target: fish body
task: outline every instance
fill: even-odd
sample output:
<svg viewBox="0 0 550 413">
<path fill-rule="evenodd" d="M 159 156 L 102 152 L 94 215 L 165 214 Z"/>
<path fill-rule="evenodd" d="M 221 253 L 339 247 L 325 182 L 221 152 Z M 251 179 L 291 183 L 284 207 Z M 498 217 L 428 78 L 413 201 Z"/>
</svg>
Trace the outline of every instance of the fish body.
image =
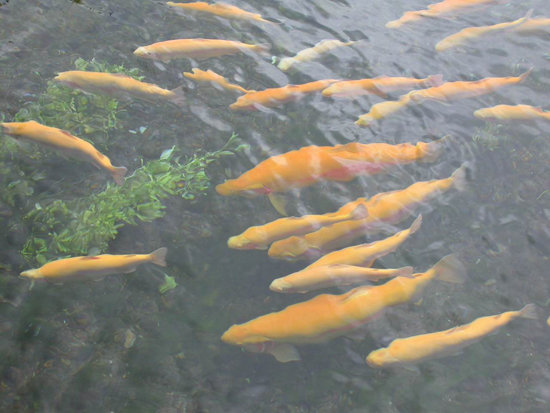
<svg viewBox="0 0 550 413">
<path fill-rule="evenodd" d="M 266 89 L 265 90 L 246 94 L 238 98 L 237 101 L 229 106 L 233 110 L 257 110 L 261 108 L 271 108 L 302 99 L 306 95 L 316 93 L 321 91 L 333 83 L 339 80 L 329 79 L 298 85 L 287 85 L 283 87 Z"/>
<path fill-rule="evenodd" d="M 308 215 L 301 217 L 282 218 L 264 225 L 251 227 L 241 234 L 237 236 L 231 237 L 228 241 L 228 248 L 249 250 L 252 249 L 266 249 L 272 242 L 294 235 L 300 235 L 315 231 L 324 226 L 348 220 L 354 220 L 363 219 L 368 216 L 368 211 L 364 205 L 358 205 L 354 210 L 349 213 L 338 215 Z"/>
<path fill-rule="evenodd" d="M 228 55 L 249 51 L 264 53 L 269 50 L 269 46 L 265 45 L 255 45 L 247 44 L 236 41 L 212 39 L 178 39 L 155 43 L 150 45 L 137 48 L 134 52 L 136 56 L 149 59 L 160 60 L 166 62 L 180 58 L 187 58 L 199 60 Z"/>
<path fill-rule="evenodd" d="M 465 28 L 459 32 L 449 36 L 437 43 L 435 47 L 436 51 L 440 52 L 448 50 L 487 36 L 491 35 L 495 35 L 516 29 L 527 22 L 528 22 L 534 10 L 529 10 L 526 16 L 515 21 L 502 23 L 494 25 L 486 26 Z"/>
<path fill-rule="evenodd" d="M 354 240 L 367 234 L 375 234 L 381 231 L 384 226 L 396 224 L 403 221 L 413 213 L 417 207 L 429 201 L 453 187 L 461 190 L 465 185 L 465 164 L 452 174 L 449 178 L 424 182 L 418 182 L 403 190 L 381 193 L 373 197 L 364 204 L 369 212 L 369 216 L 363 220 L 353 221 L 346 221 L 322 228 L 317 231 L 301 236 L 295 236 L 273 243 L 268 251 L 269 257 L 289 261 L 317 259 L 327 253 L 347 245 Z"/>
<path fill-rule="evenodd" d="M 212 4 L 209 4 L 205 2 L 181 3 L 167 2 L 167 5 L 173 7 L 189 11 L 208 14 L 232 20 L 255 21 L 271 23 L 270 21 L 263 19 L 261 15 L 259 14 L 248 12 L 232 5 L 220 2 Z"/>
<path fill-rule="evenodd" d="M 482 120 L 499 123 L 510 123 L 520 121 L 532 121 L 541 120 L 550 121 L 550 112 L 544 111 L 539 107 L 535 107 L 527 105 L 518 105 L 514 106 L 506 105 L 498 105 L 493 107 L 480 109 L 474 112 L 474 116 Z"/>
<path fill-rule="evenodd" d="M 182 94 L 177 90 L 172 91 L 164 89 L 154 84 L 145 83 L 126 75 L 83 71 L 68 71 L 59 73 L 53 80 L 58 83 L 71 88 L 78 89 L 86 93 L 116 97 L 120 96 L 134 98 L 152 102 L 167 101 L 172 102 L 177 104 L 182 103 Z"/>
<path fill-rule="evenodd" d="M 307 62 L 319 59 L 325 54 L 337 48 L 353 45 L 355 42 L 352 41 L 348 42 L 343 42 L 333 39 L 326 39 L 321 41 L 312 47 L 302 50 L 293 57 L 282 58 L 277 67 L 283 71 L 289 71 L 295 64 Z"/>
<path fill-rule="evenodd" d="M 424 361 L 437 359 L 448 356 L 459 354 L 465 348 L 498 331 L 512 321 L 518 318 L 537 319 L 535 304 L 529 304 L 521 310 L 506 312 L 498 315 L 479 318 L 469 324 L 460 326 L 444 331 L 394 340 L 388 347 L 371 352 L 366 360 L 370 366 L 380 368 L 395 365 L 413 366 Z"/>
<path fill-rule="evenodd" d="M 310 300 L 289 306 L 280 311 L 261 316 L 244 324 L 234 325 L 223 334 L 222 340 L 228 344 L 240 346 L 251 352 L 264 352 L 274 355 L 281 363 L 300 359 L 293 345 L 302 345 L 324 343 L 334 338 L 350 334 L 355 330 L 380 315 L 382 311 L 390 307 L 405 303 L 419 296 L 434 279 L 455 283 L 463 283 L 466 276 L 463 265 L 453 256 L 447 256 L 431 269 L 422 274 L 415 274 L 413 278 L 397 277 L 380 286 L 361 286 L 341 295 L 321 294 Z"/>
<path fill-rule="evenodd" d="M 419 215 L 413 223 L 410 228 L 401 231 L 385 239 L 366 244 L 357 245 L 332 252 L 323 256 L 304 269 L 307 270 L 319 267 L 341 264 L 352 266 L 371 267 L 376 259 L 380 258 L 394 251 L 413 234 L 420 228 L 422 221 L 422 215 Z M 365 203 L 368 201 L 364 198 L 360 199 Z"/>
<path fill-rule="evenodd" d="M 271 291 L 282 293 L 306 293 L 310 291 L 337 286 L 344 286 L 354 284 L 365 284 L 378 281 L 382 279 L 400 277 L 414 278 L 412 275 L 413 271 L 413 267 L 405 267 L 398 269 L 378 269 L 340 264 L 321 266 L 300 271 L 278 279 L 274 280 L 270 286 Z"/>
<path fill-rule="evenodd" d="M 64 157 L 77 159 L 91 163 L 97 167 L 110 173 L 117 184 L 123 185 L 127 168 L 123 167 L 114 167 L 108 158 L 100 152 L 92 145 L 86 141 L 76 137 L 66 131 L 42 125 L 34 121 L 22 122 L 0 123 L 3 132 L 19 140 L 30 142 L 55 151 Z"/>
<path fill-rule="evenodd" d="M 532 18 L 525 22 L 521 25 L 514 27 L 510 32 L 524 35 L 522 34 L 532 34 L 541 31 L 546 31 L 550 30 L 550 18 L 542 17 L 538 17 L 536 18 Z"/>
<path fill-rule="evenodd" d="M 532 68 L 518 77 L 499 77 L 487 78 L 476 81 L 461 81 L 445 83 L 438 87 L 410 92 L 410 99 L 419 104 L 425 100 L 431 100 L 443 103 L 451 103 L 463 99 L 471 98 L 491 93 L 503 87 L 524 83 L 534 68 Z"/>
<path fill-rule="evenodd" d="M 151 262 L 157 265 L 166 266 L 165 257 L 167 252 L 167 248 L 161 248 L 149 254 L 127 255 L 106 255 L 78 257 L 62 259 L 48 263 L 37 269 L 28 270 L 21 273 L 22 277 L 37 279 L 45 279 L 51 282 L 62 282 L 75 280 L 92 279 L 101 279 L 108 275 L 119 273 L 129 273 L 135 271 L 138 266 L 142 264 Z"/>
<path fill-rule="evenodd" d="M 310 186 L 321 180 L 342 181 L 350 181 L 359 175 L 384 173 L 391 166 L 399 164 L 403 165 L 417 161 L 429 162 L 435 160 L 441 154 L 443 147 L 443 140 L 426 143 L 419 142 L 415 146 L 409 143 L 393 145 L 383 143 L 365 144 L 353 143 L 331 147 L 310 146 L 272 157 L 262 162 L 236 179 L 229 180 L 217 186 L 215 191 L 224 196 L 234 196 L 238 195 L 251 198 Z"/>
<path fill-rule="evenodd" d="M 336 82 L 321 92 L 324 97 L 341 97 L 352 98 L 365 95 L 373 94 L 381 97 L 386 98 L 388 93 L 399 91 L 403 91 L 427 87 L 436 87 L 444 84 L 442 75 L 433 75 L 423 79 L 419 79 L 403 77 L 395 77 L 381 76 L 371 79 L 355 80 Z"/>
<path fill-rule="evenodd" d="M 360 116 L 355 124 L 359 126 L 370 126 L 376 123 L 401 111 L 411 103 L 411 96 L 416 91 L 412 91 L 402 96 L 396 101 L 390 101 L 378 103 L 372 106 L 370 112 Z"/>
<path fill-rule="evenodd" d="M 192 79 L 199 82 L 210 82 L 218 84 L 221 87 L 226 90 L 234 90 L 245 94 L 250 93 L 257 93 L 253 90 L 247 90 L 242 87 L 238 85 L 232 84 L 228 81 L 228 79 L 216 73 L 211 70 L 204 71 L 197 68 L 193 68 L 192 71 L 193 73 L 188 72 L 184 72 L 183 75 L 187 78 Z"/>
</svg>

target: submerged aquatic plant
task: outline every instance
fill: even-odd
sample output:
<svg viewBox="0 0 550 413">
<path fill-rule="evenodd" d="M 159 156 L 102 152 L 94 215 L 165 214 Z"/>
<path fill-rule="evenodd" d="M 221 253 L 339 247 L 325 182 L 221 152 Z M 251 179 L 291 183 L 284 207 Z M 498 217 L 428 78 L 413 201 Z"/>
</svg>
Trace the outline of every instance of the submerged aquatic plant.
<svg viewBox="0 0 550 413">
<path fill-rule="evenodd" d="M 109 183 L 104 191 L 74 200 L 56 200 L 43 205 L 39 203 L 24 218 L 32 227 L 32 235 L 23 248 L 22 254 L 29 261 L 36 260 L 41 265 L 50 259 L 62 255 L 87 255 L 90 251 L 103 252 L 107 249 L 109 242 L 116 237 L 120 228 L 127 224 L 136 225 L 138 221 L 150 222 L 165 215 L 162 199 L 172 196 L 179 196 L 188 200 L 194 200 L 199 196 L 205 194 L 210 185 L 210 181 L 205 171 L 210 163 L 222 157 L 233 155 L 235 151 L 242 151 L 247 145 L 240 145 L 237 135 L 233 134 L 225 146 L 219 150 L 193 156 L 189 159 L 183 160 L 176 146 L 164 151 L 158 160 L 147 162 L 130 176 L 122 187 Z"/>
<path fill-rule="evenodd" d="M 476 128 L 476 133 L 472 136 L 472 140 L 476 143 L 479 144 L 492 151 L 499 148 L 502 140 L 506 138 L 500 135 L 501 129 L 501 125 L 488 123 L 483 129 Z"/>
</svg>

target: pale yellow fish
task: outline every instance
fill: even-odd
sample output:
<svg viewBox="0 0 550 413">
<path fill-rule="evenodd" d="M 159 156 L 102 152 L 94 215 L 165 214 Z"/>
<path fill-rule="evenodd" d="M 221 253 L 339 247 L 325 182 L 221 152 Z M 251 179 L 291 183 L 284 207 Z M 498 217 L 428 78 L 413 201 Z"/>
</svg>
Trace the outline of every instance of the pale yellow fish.
<svg viewBox="0 0 550 413">
<path fill-rule="evenodd" d="M 52 80 L 67 87 L 74 88 L 92 94 L 119 97 L 126 97 L 135 98 L 155 103 L 165 101 L 180 105 L 184 103 L 183 93 L 180 87 L 173 90 L 166 90 L 156 85 L 139 81 L 129 76 L 120 74 L 80 71 L 68 71 L 60 73 Z"/>
<path fill-rule="evenodd" d="M 510 32 L 523 35 L 527 35 L 535 33 L 541 31 L 550 31 L 550 18 L 542 17 L 538 17 L 536 18 L 532 18 L 527 21 L 523 24 L 519 26 L 514 27 Z"/>
<path fill-rule="evenodd" d="M 228 79 L 216 73 L 211 70 L 204 71 L 197 68 L 193 68 L 192 71 L 194 73 L 184 72 L 183 75 L 187 78 L 192 79 L 201 82 L 210 82 L 215 83 L 224 89 L 229 90 L 233 90 L 238 91 L 245 94 L 250 93 L 257 93 L 253 90 L 247 90 L 242 87 L 238 85 L 232 84 L 228 81 Z"/>
<path fill-rule="evenodd" d="M 147 46 L 143 46 L 136 49 L 133 53 L 138 57 L 163 61 L 168 62 L 174 59 L 185 58 L 200 60 L 227 55 L 236 54 L 248 51 L 252 51 L 260 53 L 265 53 L 269 50 L 270 46 L 265 44 L 257 45 L 247 44 L 236 41 L 212 39 L 176 39 L 157 43 Z"/>
<path fill-rule="evenodd" d="M 181 3 L 167 2 L 168 6 L 179 8 L 179 9 L 213 15 L 224 18 L 233 20 L 254 21 L 264 22 L 273 24 L 274 23 L 264 19 L 260 14 L 248 12 L 232 5 L 220 2 L 212 4 L 209 4 L 205 2 Z"/>
<path fill-rule="evenodd" d="M 371 126 L 376 123 L 401 111 L 411 103 L 411 95 L 416 91 L 412 91 L 402 96 L 396 101 L 388 101 L 379 103 L 372 106 L 370 112 L 359 117 L 360 118 L 354 123 L 359 126 Z"/>
<path fill-rule="evenodd" d="M 457 33 L 449 36 L 437 43 L 435 47 L 436 51 L 440 52 L 464 45 L 466 43 L 492 35 L 497 35 L 515 29 L 528 22 L 533 12 L 531 8 L 524 17 L 512 22 L 507 22 L 489 26 L 474 27 L 466 28 Z"/>
<path fill-rule="evenodd" d="M 77 159 L 91 163 L 98 168 L 106 171 L 111 174 L 116 183 L 120 185 L 124 185 L 124 176 L 128 169 L 124 167 L 115 167 L 111 164 L 110 159 L 101 153 L 91 144 L 86 141 L 76 137 L 66 131 L 42 125 L 34 121 L 27 122 L 23 122 L 1 123 L 0 126 L 3 132 L 19 140 L 34 143 L 57 152 L 64 157 Z"/>
<path fill-rule="evenodd" d="M 514 106 L 506 105 L 498 105 L 493 107 L 480 109 L 474 112 L 474 116 L 480 119 L 488 122 L 503 123 L 513 123 L 519 121 L 532 121 L 541 120 L 550 121 L 550 111 L 544 111 L 539 107 L 535 107 L 527 105 L 518 105 Z"/>
<path fill-rule="evenodd" d="M 50 282 L 61 283 L 66 281 L 92 279 L 93 280 L 98 280 L 112 274 L 123 273 L 130 273 L 136 270 L 139 265 L 150 262 L 160 266 L 166 266 L 165 257 L 167 253 L 167 248 L 161 248 L 149 254 L 117 255 L 106 255 L 78 257 L 62 259 L 48 263 L 37 269 L 33 269 L 25 271 L 20 274 L 23 277 L 35 279 L 45 279 Z"/>
<path fill-rule="evenodd" d="M 469 324 L 460 326 L 444 331 L 394 340 L 388 347 L 371 352 L 365 361 L 372 367 L 387 367 L 393 365 L 400 365 L 406 367 L 413 366 L 424 361 L 460 354 L 464 348 L 478 342 L 489 335 L 496 334 L 498 330 L 517 318 L 537 319 L 535 304 L 529 304 L 521 310 L 506 312 L 498 315 L 479 318 Z"/>
<path fill-rule="evenodd" d="M 340 264 L 323 266 L 303 270 L 275 280 L 271 283 L 270 288 L 271 291 L 282 293 L 306 293 L 310 291 L 339 286 L 345 286 L 353 284 L 366 284 L 384 279 L 399 277 L 414 278 L 413 273 L 413 267 L 405 267 L 397 269 L 378 269 Z"/>
<path fill-rule="evenodd" d="M 349 42 L 342 42 L 338 40 L 330 40 L 326 39 L 321 41 L 314 46 L 310 48 L 302 50 L 293 57 L 282 58 L 277 67 L 283 71 L 289 71 L 294 65 L 319 59 L 325 54 L 337 48 L 353 45 L 355 42 L 351 41 Z"/>
</svg>

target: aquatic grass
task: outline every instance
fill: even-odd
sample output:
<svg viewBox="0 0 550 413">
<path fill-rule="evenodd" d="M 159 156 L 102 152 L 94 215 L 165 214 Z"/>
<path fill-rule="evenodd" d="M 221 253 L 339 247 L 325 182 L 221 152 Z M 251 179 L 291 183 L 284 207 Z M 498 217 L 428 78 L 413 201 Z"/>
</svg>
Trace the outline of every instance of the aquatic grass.
<svg viewBox="0 0 550 413">
<path fill-rule="evenodd" d="M 487 123 L 484 128 L 476 128 L 476 131 L 472 137 L 472 139 L 475 143 L 480 145 L 492 151 L 501 147 L 501 141 L 507 139 L 499 134 L 501 130 L 501 125 Z"/>
</svg>

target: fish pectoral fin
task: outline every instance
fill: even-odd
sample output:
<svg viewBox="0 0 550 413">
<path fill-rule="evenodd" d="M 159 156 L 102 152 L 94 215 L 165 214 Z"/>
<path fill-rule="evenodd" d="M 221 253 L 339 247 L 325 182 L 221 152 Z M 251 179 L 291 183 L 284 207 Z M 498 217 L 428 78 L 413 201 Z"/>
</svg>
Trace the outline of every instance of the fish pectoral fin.
<svg viewBox="0 0 550 413">
<path fill-rule="evenodd" d="M 463 350 L 459 350 L 455 352 L 449 354 L 449 356 L 459 356 L 463 354 Z"/>
<path fill-rule="evenodd" d="M 129 268 L 121 271 L 121 273 L 126 274 L 131 273 L 135 271 L 137 267 L 131 267 L 133 268 Z"/>
<path fill-rule="evenodd" d="M 401 364 L 402 367 L 407 370 L 413 372 L 417 374 L 420 374 L 420 370 L 417 366 L 409 364 Z"/>
<path fill-rule="evenodd" d="M 286 206 L 287 202 L 285 197 L 279 194 L 273 193 L 268 194 L 268 198 L 275 210 L 284 216 L 288 216 L 287 212 L 286 211 Z"/>
<path fill-rule="evenodd" d="M 361 341 L 365 338 L 366 332 L 365 330 L 361 329 L 356 329 L 345 334 L 345 337 L 349 338 L 355 341 Z"/>
<path fill-rule="evenodd" d="M 301 357 L 297 349 L 294 345 L 290 344 L 283 343 L 281 344 L 276 344 L 273 348 L 268 351 L 268 353 L 274 356 L 278 362 L 284 363 L 294 361 L 301 361 Z"/>
<path fill-rule="evenodd" d="M 101 276 L 103 277 L 93 278 L 92 281 L 95 282 L 99 282 L 103 281 L 106 277 L 107 276 Z"/>
</svg>

